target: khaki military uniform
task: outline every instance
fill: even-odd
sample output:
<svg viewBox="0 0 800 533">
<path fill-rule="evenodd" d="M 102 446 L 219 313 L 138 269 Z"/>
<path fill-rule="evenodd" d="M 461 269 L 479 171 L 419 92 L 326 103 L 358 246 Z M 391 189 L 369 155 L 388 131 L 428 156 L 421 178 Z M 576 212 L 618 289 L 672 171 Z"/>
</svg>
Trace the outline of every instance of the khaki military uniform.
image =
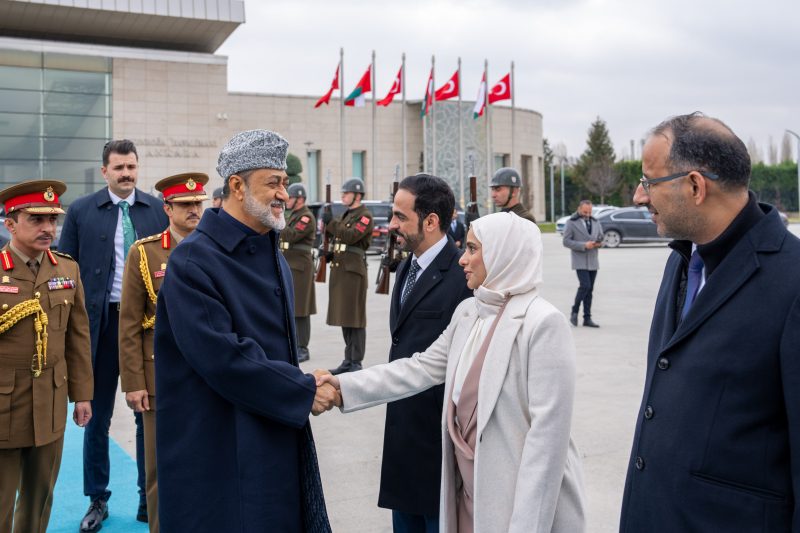
<svg viewBox="0 0 800 533">
<path fill-rule="evenodd" d="M 327 325 L 357 328 L 366 328 L 366 296 L 368 285 L 366 258 L 365 253 L 371 242 L 374 222 L 371 213 L 364 205 L 347 211 L 340 217 L 333 220 L 325 227 L 332 238 L 334 257 L 331 263 Z"/>
<path fill-rule="evenodd" d="M 503 209 L 503 211 L 508 212 L 512 212 L 516 214 L 522 218 L 529 220 L 534 223 L 537 223 L 534 217 L 530 211 L 521 204 L 523 203 L 518 203 L 512 207 L 507 209 Z"/>
<path fill-rule="evenodd" d="M 165 277 L 168 257 L 180 239 L 168 229 L 161 233 L 136 241 L 130 249 L 125 263 L 119 319 L 119 349 L 121 388 L 123 392 L 147 390 L 150 410 L 143 412 L 147 505 L 150 531 L 155 533 L 159 530 L 157 501 L 156 442 L 156 406 L 154 336 L 156 297 Z"/>
<path fill-rule="evenodd" d="M 10 531 L 17 489 L 21 491 L 13 518 L 16 532 L 44 532 L 49 520 L 53 490 L 59 470 L 69 401 L 91 401 L 93 393 L 93 384 L 89 325 L 78 264 L 67 255 L 48 251 L 40 255 L 37 275 L 25 264 L 28 259 L 7 245 L 0 254 L 0 531 Z"/>
<path fill-rule="evenodd" d="M 316 220 L 308 207 L 304 206 L 298 210 L 292 211 L 285 228 L 280 235 L 280 247 L 292 271 L 294 286 L 295 306 L 294 317 L 305 317 L 316 314 L 315 287 L 314 279 L 315 275 L 312 251 L 316 232 Z"/>
</svg>

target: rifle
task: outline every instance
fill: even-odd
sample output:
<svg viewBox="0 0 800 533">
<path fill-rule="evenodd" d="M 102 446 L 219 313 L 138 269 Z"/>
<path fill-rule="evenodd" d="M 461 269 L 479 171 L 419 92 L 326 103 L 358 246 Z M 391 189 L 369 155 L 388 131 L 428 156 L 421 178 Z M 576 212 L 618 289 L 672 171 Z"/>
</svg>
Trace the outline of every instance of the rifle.
<svg viewBox="0 0 800 533">
<path fill-rule="evenodd" d="M 465 214 L 465 224 L 468 230 L 471 223 L 475 220 L 480 217 L 477 200 L 477 178 L 474 174 L 474 164 L 471 156 L 470 158 L 473 168 L 470 176 L 469 177 L 470 200 L 466 207 Z"/>
<path fill-rule="evenodd" d="M 321 283 L 326 283 L 327 255 L 330 245 L 327 230 L 327 225 L 323 223 L 322 227 L 323 241 L 321 251 L 319 256 L 315 281 Z M 325 187 L 326 205 L 328 208 L 331 204 L 331 196 L 330 173 L 329 171 L 327 178 L 327 182 Z M 324 213 L 325 206 L 323 206 L 320 216 Z"/>
<path fill-rule="evenodd" d="M 388 295 L 389 291 L 391 264 L 394 259 L 396 243 L 396 233 L 391 231 L 386 242 L 386 246 L 381 256 L 381 260 L 376 281 L 376 294 L 383 294 Z M 395 178 L 393 183 L 392 198 L 392 202 L 397 192 L 399 185 L 399 165 L 395 166 Z"/>
</svg>

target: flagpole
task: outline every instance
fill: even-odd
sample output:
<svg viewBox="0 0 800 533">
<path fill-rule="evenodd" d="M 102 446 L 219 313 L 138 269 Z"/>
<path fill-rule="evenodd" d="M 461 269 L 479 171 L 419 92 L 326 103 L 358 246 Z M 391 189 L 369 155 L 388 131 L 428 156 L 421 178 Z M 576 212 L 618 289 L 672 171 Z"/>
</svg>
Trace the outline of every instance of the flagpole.
<svg viewBox="0 0 800 533">
<path fill-rule="evenodd" d="M 458 103 L 457 114 L 456 114 L 458 122 L 458 140 L 459 144 L 458 149 L 458 176 L 460 192 L 460 204 L 463 209 L 464 203 L 464 184 L 463 161 L 463 126 L 462 107 L 461 84 L 461 59 L 459 56 L 458 61 Z"/>
<path fill-rule="evenodd" d="M 511 166 L 514 168 L 520 168 L 517 164 L 515 157 L 516 156 L 515 147 L 515 92 L 514 87 L 515 81 L 514 60 L 511 63 L 510 79 L 511 101 Z"/>
<path fill-rule="evenodd" d="M 373 198 L 379 198 L 376 195 L 375 181 L 377 172 L 377 161 L 376 138 L 376 81 L 375 62 L 376 55 L 374 49 L 372 52 L 371 76 L 372 108 L 372 156 L 371 189 Z"/>
<path fill-rule="evenodd" d="M 485 122 L 486 144 L 486 166 L 487 176 L 486 180 L 487 186 L 486 205 L 487 213 L 491 212 L 490 207 L 490 201 L 491 195 L 489 194 L 491 178 L 492 155 L 491 150 L 490 108 L 488 98 L 490 88 L 488 72 L 488 60 L 485 60 L 485 67 L 484 74 L 486 81 L 486 90 L 484 95 L 485 101 L 484 107 L 485 111 Z"/>
<path fill-rule="evenodd" d="M 344 53 L 343 46 L 340 50 L 339 78 L 340 104 L 340 179 L 340 183 L 344 183 L 345 169 L 345 128 L 344 105 L 344 72 L 343 63 Z"/>
<path fill-rule="evenodd" d="M 407 161 L 407 137 L 406 114 L 406 84 L 405 61 L 405 53 L 402 53 L 401 74 L 402 106 L 401 110 L 402 132 L 402 158 L 403 172 L 402 176 L 406 176 L 408 174 Z"/>
<path fill-rule="evenodd" d="M 432 174 L 437 176 L 437 154 L 436 131 L 436 119 L 435 115 L 436 103 L 435 90 L 436 86 L 435 79 L 435 55 L 432 55 L 431 80 L 430 84 L 431 104 L 431 113 L 432 141 Z"/>
</svg>

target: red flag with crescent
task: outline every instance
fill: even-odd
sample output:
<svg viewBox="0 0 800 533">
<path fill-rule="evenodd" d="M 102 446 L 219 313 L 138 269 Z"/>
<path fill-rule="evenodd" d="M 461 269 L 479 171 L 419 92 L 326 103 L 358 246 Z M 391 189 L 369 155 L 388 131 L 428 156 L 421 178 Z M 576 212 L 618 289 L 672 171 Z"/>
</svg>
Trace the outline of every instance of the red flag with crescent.
<svg viewBox="0 0 800 533">
<path fill-rule="evenodd" d="M 459 97 L 459 72 L 457 70 L 447 83 L 434 92 L 436 101 L 441 101 Z"/>
<path fill-rule="evenodd" d="M 495 85 L 491 89 L 488 96 L 488 101 L 490 105 L 498 101 L 511 99 L 510 73 L 507 74 Z"/>
<path fill-rule="evenodd" d="M 333 91 L 339 89 L 339 66 L 337 66 L 336 72 L 332 83 L 329 91 L 318 100 L 315 105 L 314 108 L 320 107 L 323 103 L 327 105 L 329 102 L 332 95 Z"/>
<path fill-rule="evenodd" d="M 402 92 L 402 86 L 403 82 L 402 77 L 403 71 L 402 66 L 397 74 L 397 75 L 389 92 L 385 98 L 375 103 L 380 106 L 388 106 L 392 102 L 394 97 Z"/>
<path fill-rule="evenodd" d="M 432 68 L 426 85 L 426 90 L 424 100 L 422 104 L 421 117 L 427 115 L 433 102 L 433 95 L 434 91 L 433 86 L 433 70 Z"/>
</svg>

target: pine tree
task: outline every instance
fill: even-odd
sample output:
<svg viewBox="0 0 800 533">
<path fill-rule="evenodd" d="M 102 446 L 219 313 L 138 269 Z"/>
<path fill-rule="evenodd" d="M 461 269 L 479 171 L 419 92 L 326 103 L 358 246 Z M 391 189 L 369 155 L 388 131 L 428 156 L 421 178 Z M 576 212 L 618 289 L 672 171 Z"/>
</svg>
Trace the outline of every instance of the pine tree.
<svg viewBox="0 0 800 533">
<path fill-rule="evenodd" d="M 302 178 L 300 175 L 303 169 L 302 164 L 300 160 L 296 155 L 289 153 L 286 160 L 287 166 L 286 172 L 289 179 L 290 184 L 302 182 Z"/>
<path fill-rule="evenodd" d="M 614 168 L 615 156 L 614 150 L 605 121 L 598 116 L 588 130 L 587 148 L 581 156 L 576 169 L 578 177 L 586 189 L 600 197 L 600 203 L 604 203 L 606 195 L 615 192 L 620 186 L 620 177 Z"/>
</svg>

